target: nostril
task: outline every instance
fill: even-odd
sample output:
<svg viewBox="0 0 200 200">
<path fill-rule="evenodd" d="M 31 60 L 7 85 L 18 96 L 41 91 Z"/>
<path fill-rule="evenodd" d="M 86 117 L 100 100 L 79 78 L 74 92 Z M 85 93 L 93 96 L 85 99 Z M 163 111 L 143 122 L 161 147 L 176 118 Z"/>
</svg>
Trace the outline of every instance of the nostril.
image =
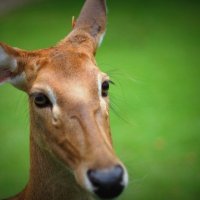
<svg viewBox="0 0 200 200">
<path fill-rule="evenodd" d="M 90 181 L 94 187 L 95 188 L 94 192 L 100 197 L 103 198 L 107 198 L 107 199 L 116 197 L 117 196 L 123 191 L 124 187 L 124 186 L 122 183 L 123 178 L 124 174 L 124 170 L 120 165 L 116 165 L 116 166 L 110 169 L 98 170 L 88 170 L 87 174 Z"/>
</svg>

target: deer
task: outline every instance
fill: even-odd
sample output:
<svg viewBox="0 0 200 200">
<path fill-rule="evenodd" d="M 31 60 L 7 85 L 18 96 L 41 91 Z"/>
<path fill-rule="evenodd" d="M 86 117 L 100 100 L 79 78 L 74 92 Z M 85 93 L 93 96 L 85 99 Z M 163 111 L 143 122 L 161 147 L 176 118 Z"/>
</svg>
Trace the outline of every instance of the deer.
<svg viewBox="0 0 200 200">
<path fill-rule="evenodd" d="M 106 30 L 107 13 L 106 0 L 86 0 L 77 20 L 73 20 L 73 27 L 70 33 L 63 39 L 52 47 L 33 51 L 28 51 L 13 47 L 1 42 L 0 45 L 0 84 L 9 83 L 18 89 L 28 94 L 30 126 L 30 163 L 29 180 L 22 192 L 7 199 L 14 200 L 79 200 L 106 199 L 112 199 L 118 197 L 128 185 L 128 173 L 125 166 L 115 153 L 112 140 L 109 115 L 109 87 L 112 81 L 108 75 L 100 70 L 95 59 L 96 52 L 102 41 Z"/>
</svg>

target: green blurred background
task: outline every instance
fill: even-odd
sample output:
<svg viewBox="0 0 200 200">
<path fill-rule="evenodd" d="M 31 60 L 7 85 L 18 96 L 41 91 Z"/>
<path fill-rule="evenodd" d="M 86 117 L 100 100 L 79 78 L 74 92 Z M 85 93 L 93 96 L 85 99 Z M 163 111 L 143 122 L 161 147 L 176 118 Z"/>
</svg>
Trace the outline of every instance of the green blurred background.
<svg viewBox="0 0 200 200">
<path fill-rule="evenodd" d="M 117 153 L 127 166 L 130 177 L 130 184 L 119 200 L 196 200 L 200 199 L 200 73 L 200 4 L 196 1 L 187 0 L 180 1 L 148 0 L 128 0 L 124 1 L 114 0 L 108 2 L 109 13 L 107 33 L 103 44 L 97 53 L 97 61 L 102 70 L 108 73 L 116 84 L 110 90 L 111 102 L 111 122 L 114 144 Z M 77 17 L 84 0 L 49 0 L 33 1 L 8 12 L 2 9 L 0 17 L 0 40 L 11 45 L 30 50 L 52 46 L 65 36 L 71 29 L 71 19 L 73 15 Z M 22 190 L 28 180 L 29 158 L 29 126 L 27 98 L 23 93 L 6 84 L 0 87 L 0 199 L 14 194 Z M 4 0 L 0 0 L 0 7 L 2 7 Z"/>
</svg>

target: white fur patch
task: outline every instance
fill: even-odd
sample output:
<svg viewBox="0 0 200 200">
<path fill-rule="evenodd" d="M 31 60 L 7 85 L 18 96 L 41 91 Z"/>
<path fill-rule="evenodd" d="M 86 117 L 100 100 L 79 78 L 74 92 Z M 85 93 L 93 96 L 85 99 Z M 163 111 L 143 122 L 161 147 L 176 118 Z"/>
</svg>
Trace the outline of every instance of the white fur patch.
<svg viewBox="0 0 200 200">
<path fill-rule="evenodd" d="M 53 106 L 57 105 L 57 100 L 56 96 L 53 91 L 49 86 L 44 87 L 46 88 L 47 93 L 50 100 L 53 105 Z"/>
<path fill-rule="evenodd" d="M 89 94 L 88 95 L 88 90 L 82 85 L 78 83 L 74 82 L 73 85 L 73 91 L 72 95 L 73 94 L 72 98 L 75 100 L 76 100 L 80 101 L 85 99 L 88 98 Z"/>
<path fill-rule="evenodd" d="M 61 113 L 60 110 L 59 106 L 57 104 L 53 106 L 52 115 L 53 113 L 53 118 L 52 122 L 54 125 L 58 125 L 59 121 L 60 120 L 58 120 Z"/>
<path fill-rule="evenodd" d="M 102 79 L 100 74 L 99 73 L 97 81 L 98 83 L 98 92 L 100 103 L 100 105 L 103 111 L 105 111 L 107 107 L 107 106 L 106 102 L 102 96 Z"/>
<path fill-rule="evenodd" d="M 95 189 L 92 185 L 90 181 L 87 176 L 87 174 L 85 171 L 84 176 L 84 182 L 85 186 L 89 192 L 90 191 L 92 194 L 95 190 Z"/>
<path fill-rule="evenodd" d="M 8 82 L 9 82 L 14 85 L 14 86 L 19 87 L 24 84 L 24 83 L 26 80 L 26 76 L 25 72 L 20 73 L 22 74 L 16 76 L 13 78 L 8 80 Z"/>
<path fill-rule="evenodd" d="M 122 185 L 126 187 L 128 184 L 128 178 L 129 180 L 128 175 L 128 173 L 125 167 L 124 168 L 124 172 L 123 179 L 121 183 Z"/>
<path fill-rule="evenodd" d="M 97 79 L 98 89 L 98 93 L 99 97 L 101 97 L 102 89 L 102 83 L 101 76 L 99 74 Z"/>
<path fill-rule="evenodd" d="M 57 104 L 57 98 L 55 94 L 52 89 L 48 86 L 46 86 L 46 91 L 47 89 L 48 96 L 53 106 L 52 110 L 53 118 L 53 124 L 54 124 L 56 125 L 58 121 L 58 119 L 60 115 L 61 111 L 60 113 L 60 109 L 58 105 Z"/>
<path fill-rule="evenodd" d="M 105 32 L 101 34 L 99 38 L 98 45 L 98 47 L 100 47 L 102 43 L 106 32 Z"/>
</svg>

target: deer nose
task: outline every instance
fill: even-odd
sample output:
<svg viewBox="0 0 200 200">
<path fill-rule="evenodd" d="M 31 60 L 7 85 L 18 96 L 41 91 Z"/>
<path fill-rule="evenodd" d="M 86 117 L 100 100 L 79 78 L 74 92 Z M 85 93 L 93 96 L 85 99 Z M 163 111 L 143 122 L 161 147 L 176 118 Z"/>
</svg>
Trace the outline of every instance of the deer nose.
<svg viewBox="0 0 200 200">
<path fill-rule="evenodd" d="M 123 190 L 125 186 L 123 184 L 124 169 L 119 165 L 118 165 L 114 167 L 108 170 L 109 169 L 103 170 L 88 170 L 87 174 L 90 181 L 91 182 L 94 189 L 94 193 L 99 197 L 105 199 L 111 199 L 117 197 Z"/>
</svg>

